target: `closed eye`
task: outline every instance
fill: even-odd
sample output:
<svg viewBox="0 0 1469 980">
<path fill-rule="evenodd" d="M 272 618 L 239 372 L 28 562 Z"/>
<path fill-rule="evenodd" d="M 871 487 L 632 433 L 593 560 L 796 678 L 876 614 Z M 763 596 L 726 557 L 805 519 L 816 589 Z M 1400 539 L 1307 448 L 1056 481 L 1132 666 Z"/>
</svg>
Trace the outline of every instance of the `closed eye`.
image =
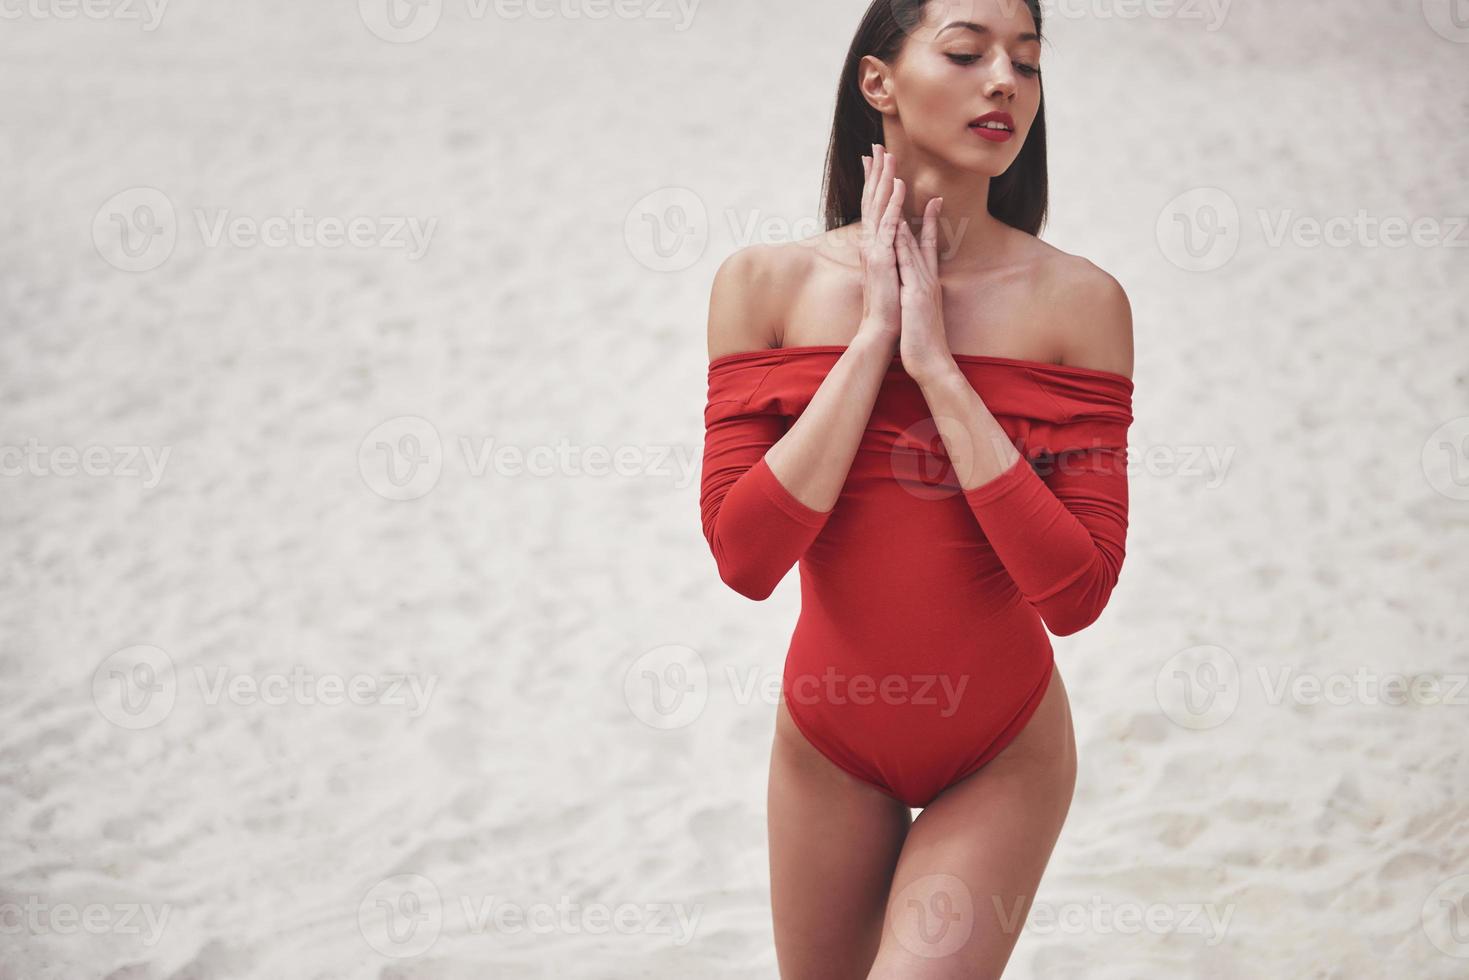
<svg viewBox="0 0 1469 980">
<path fill-rule="evenodd" d="M 981 60 L 981 55 L 948 54 L 947 56 L 953 63 L 961 65 L 968 65 Z M 1042 73 L 1039 67 L 1016 61 L 1013 66 L 1024 75 L 1028 77 L 1037 77 Z"/>
</svg>

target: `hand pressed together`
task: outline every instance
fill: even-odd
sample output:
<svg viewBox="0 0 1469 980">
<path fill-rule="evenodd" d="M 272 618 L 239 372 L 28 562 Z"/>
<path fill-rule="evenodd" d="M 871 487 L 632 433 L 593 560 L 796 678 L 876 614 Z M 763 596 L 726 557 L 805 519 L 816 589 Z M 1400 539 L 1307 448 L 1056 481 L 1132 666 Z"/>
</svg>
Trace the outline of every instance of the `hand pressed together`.
<svg viewBox="0 0 1469 980">
<path fill-rule="evenodd" d="M 864 308 L 863 327 L 891 341 L 895 338 L 905 372 L 920 383 L 937 378 L 954 367 L 943 322 L 942 288 L 939 276 L 938 233 L 943 198 L 934 198 L 925 205 L 920 234 L 916 236 L 901 212 L 907 193 L 905 181 L 895 177 L 894 159 L 881 144 L 875 144 L 873 157 L 862 157 L 866 176 L 863 199 L 863 246 Z"/>
</svg>

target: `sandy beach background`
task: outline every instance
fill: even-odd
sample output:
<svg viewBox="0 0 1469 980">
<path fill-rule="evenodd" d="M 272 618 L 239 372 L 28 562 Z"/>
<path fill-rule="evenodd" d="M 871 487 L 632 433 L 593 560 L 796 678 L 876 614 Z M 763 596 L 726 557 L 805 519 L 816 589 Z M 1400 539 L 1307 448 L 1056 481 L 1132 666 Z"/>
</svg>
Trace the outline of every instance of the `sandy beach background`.
<svg viewBox="0 0 1469 980">
<path fill-rule="evenodd" d="M 723 587 L 699 531 L 697 492 L 709 280 L 734 248 L 813 234 L 835 75 L 864 3 L 606 4 L 356 3 L 14 0 L 0 22 L 0 464 L 0 978 L 773 978 L 763 799 L 776 690 L 798 598 L 794 573 L 761 605 Z M 1054 646 L 1072 698 L 1082 763 L 1077 798 L 1007 976 L 1019 978 L 1462 977 L 1469 974 L 1469 635 L 1463 600 L 1469 548 L 1469 9 L 1459 0 L 1221 4 L 1052 3 L 1045 58 L 1054 198 L 1045 239 L 1110 271 L 1129 291 L 1136 323 L 1135 473 L 1127 566 L 1103 619 Z"/>
</svg>

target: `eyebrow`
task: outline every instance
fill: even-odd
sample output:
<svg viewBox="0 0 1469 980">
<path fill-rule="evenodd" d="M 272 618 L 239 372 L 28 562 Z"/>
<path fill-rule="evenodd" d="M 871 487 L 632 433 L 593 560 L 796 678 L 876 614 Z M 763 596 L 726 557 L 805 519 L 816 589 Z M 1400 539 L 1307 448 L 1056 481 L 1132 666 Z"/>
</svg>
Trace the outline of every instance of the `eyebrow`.
<svg viewBox="0 0 1469 980">
<path fill-rule="evenodd" d="M 962 28 L 979 34 L 986 35 L 993 33 L 987 26 L 973 22 L 965 21 L 953 21 L 941 28 L 935 34 L 935 38 L 952 28 Z M 1023 32 L 1016 37 L 1019 42 L 1040 42 L 1041 38 L 1038 34 L 1031 32 Z"/>
</svg>

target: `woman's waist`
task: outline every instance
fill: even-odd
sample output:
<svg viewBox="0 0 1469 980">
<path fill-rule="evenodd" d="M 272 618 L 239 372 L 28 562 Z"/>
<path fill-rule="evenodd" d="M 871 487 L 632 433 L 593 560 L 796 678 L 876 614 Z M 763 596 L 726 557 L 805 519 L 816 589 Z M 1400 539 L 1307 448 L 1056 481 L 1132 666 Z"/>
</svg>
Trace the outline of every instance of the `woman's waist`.
<svg viewBox="0 0 1469 980">
<path fill-rule="evenodd" d="M 1010 574 L 971 516 L 972 527 L 940 531 L 912 524 L 869 522 L 826 529 L 798 560 L 804 596 L 832 605 L 860 607 L 872 600 L 903 604 L 914 611 L 961 606 L 992 614 L 1020 600 L 1020 594 Z"/>
<path fill-rule="evenodd" d="M 808 578 L 803 570 L 801 584 L 801 606 L 791 641 L 792 651 L 820 650 L 826 659 L 880 666 L 897 664 L 931 666 L 1051 653 L 1050 638 L 1037 611 L 1025 600 L 1006 576 L 1003 587 L 926 586 L 922 583 L 878 583 L 870 580 L 858 588 L 831 589 L 828 583 Z"/>
<path fill-rule="evenodd" d="M 956 624 L 895 623 L 875 631 L 849 621 L 834 621 L 804 608 L 792 635 L 782 672 L 788 696 L 799 695 L 823 702 L 834 700 L 837 692 L 855 704 L 925 692 L 965 692 L 984 701 L 1030 688 L 1054 661 L 1050 638 L 1038 616 L 1027 607 L 973 629 L 956 628 Z"/>
</svg>

